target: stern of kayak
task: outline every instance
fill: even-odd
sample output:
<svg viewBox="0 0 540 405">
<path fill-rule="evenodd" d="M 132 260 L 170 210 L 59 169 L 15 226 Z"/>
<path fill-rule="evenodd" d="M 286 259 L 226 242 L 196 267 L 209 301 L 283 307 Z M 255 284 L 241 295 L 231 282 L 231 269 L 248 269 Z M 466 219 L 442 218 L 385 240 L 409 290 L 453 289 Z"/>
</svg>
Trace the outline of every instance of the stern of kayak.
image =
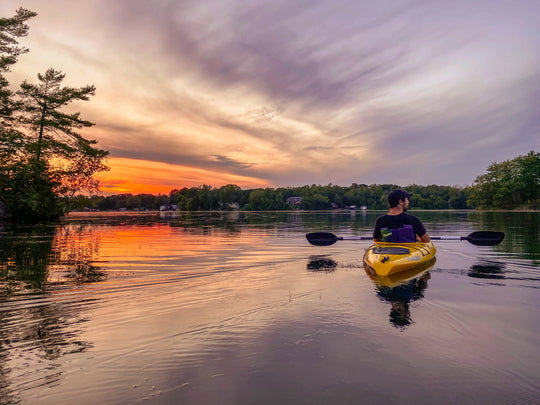
<svg viewBox="0 0 540 405">
<path fill-rule="evenodd" d="M 379 276 L 386 276 L 423 266 L 432 261 L 435 257 L 436 249 L 432 242 L 426 243 L 377 243 L 366 250 L 363 260 L 367 270 Z"/>
</svg>

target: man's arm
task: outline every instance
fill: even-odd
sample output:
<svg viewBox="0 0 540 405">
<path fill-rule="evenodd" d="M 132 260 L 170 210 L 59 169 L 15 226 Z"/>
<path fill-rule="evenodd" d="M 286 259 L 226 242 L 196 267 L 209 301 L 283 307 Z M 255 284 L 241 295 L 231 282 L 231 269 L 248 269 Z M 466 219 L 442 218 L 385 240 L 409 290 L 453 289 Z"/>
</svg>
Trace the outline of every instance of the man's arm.
<svg viewBox="0 0 540 405">
<path fill-rule="evenodd" d="M 380 220 L 381 222 L 380 218 L 377 218 L 376 221 L 373 234 L 373 238 L 375 242 L 377 242 L 381 240 L 382 238 Z"/>
<path fill-rule="evenodd" d="M 414 221 L 415 223 L 414 227 L 417 234 L 417 238 L 420 242 L 424 242 L 425 243 L 430 242 L 430 238 L 428 233 L 421 221 L 418 218 L 414 217 Z"/>
</svg>

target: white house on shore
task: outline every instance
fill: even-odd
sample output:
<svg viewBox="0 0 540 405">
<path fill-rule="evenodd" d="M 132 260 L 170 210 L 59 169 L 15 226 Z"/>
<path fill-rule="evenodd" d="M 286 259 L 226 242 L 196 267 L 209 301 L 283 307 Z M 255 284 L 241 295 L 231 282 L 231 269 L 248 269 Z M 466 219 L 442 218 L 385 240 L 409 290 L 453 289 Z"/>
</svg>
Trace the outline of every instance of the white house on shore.
<svg viewBox="0 0 540 405">
<path fill-rule="evenodd" d="M 176 211 L 178 208 L 178 206 L 173 204 L 169 205 L 161 205 L 160 207 L 160 211 Z"/>
</svg>

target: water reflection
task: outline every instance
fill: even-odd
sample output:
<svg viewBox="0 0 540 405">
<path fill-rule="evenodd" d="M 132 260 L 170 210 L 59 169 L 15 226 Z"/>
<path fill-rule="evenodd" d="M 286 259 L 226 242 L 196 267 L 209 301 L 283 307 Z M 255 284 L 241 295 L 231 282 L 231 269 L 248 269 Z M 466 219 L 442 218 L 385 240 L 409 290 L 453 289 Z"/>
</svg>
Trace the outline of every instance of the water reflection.
<svg viewBox="0 0 540 405">
<path fill-rule="evenodd" d="M 524 258 L 532 260 L 534 264 L 540 263 L 540 212 L 486 212 L 482 213 L 476 212 L 470 212 L 467 219 L 478 229 L 487 230 L 497 230 L 505 233 L 505 238 L 501 244 L 495 249 L 498 251 L 520 254 Z"/>
<path fill-rule="evenodd" d="M 82 324 L 88 320 L 78 306 L 74 306 L 69 303 L 63 305 L 57 303 L 48 305 L 32 306 L 23 309 L 15 307 L 11 310 L 0 310 L 0 404 L 15 404 L 21 401 L 19 393 L 37 388 L 44 385 L 53 385 L 60 379 L 65 372 L 61 366 L 60 358 L 69 354 L 85 352 L 92 347 L 92 343 L 81 339 L 82 329 Z M 39 298 L 46 301 L 51 295 L 45 294 Z M 11 383 L 16 380 L 16 384 Z"/>
<path fill-rule="evenodd" d="M 56 227 L 48 226 L 35 226 L 37 227 L 17 228 L 8 233 L 4 233 L 2 238 L 0 238 L 0 287 L 2 287 L 2 295 L 6 295 L 11 291 L 19 289 L 23 282 L 25 287 L 32 288 L 41 288 L 47 275 L 48 267 L 53 258 L 52 252 L 52 248 L 56 232 Z"/>
<path fill-rule="evenodd" d="M 83 307 L 72 301 L 63 302 L 58 296 L 70 294 L 66 286 L 105 280 L 106 274 L 93 264 L 99 245 L 96 235 L 85 226 L 63 226 L 48 225 L 22 228 L 11 228 L 3 233 L 0 243 L 0 305 L 0 357 L 0 403 L 12 404 L 21 402 L 18 393 L 44 385 L 53 384 L 60 379 L 63 373 L 57 360 L 67 354 L 84 352 L 93 345 L 80 338 L 83 323 L 87 320 L 84 315 L 94 300 L 86 299 Z M 18 384 L 12 384 L 10 380 L 15 380 Z"/>
<path fill-rule="evenodd" d="M 505 269 L 506 265 L 504 263 L 488 262 L 483 263 L 472 265 L 468 272 L 468 276 L 473 278 L 494 279 L 505 279 Z"/>
<path fill-rule="evenodd" d="M 41 290 L 52 284 L 67 283 L 81 284 L 105 280 L 107 274 L 93 264 L 95 259 L 99 252 L 99 235 L 90 225 L 75 224 L 62 226 L 41 226 L 22 228 L 13 228 L 0 239 L 0 278 L 1 296 L 6 296 L 14 292 L 21 292 L 27 290 Z"/>
<path fill-rule="evenodd" d="M 99 254 L 100 244 L 100 236 L 96 229 L 89 225 L 75 224 L 71 224 L 62 227 L 57 230 L 53 246 L 54 250 L 54 266 L 49 267 L 49 279 L 50 283 L 54 279 L 58 282 L 70 281 L 76 284 L 92 283 L 105 280 L 108 275 L 97 266 L 93 264 Z"/>
<path fill-rule="evenodd" d="M 404 329 L 413 323 L 410 311 L 410 303 L 423 298 L 431 275 L 430 271 L 433 267 L 435 260 L 423 266 L 407 271 L 385 276 L 379 276 L 372 271 L 369 267 L 365 267 L 366 274 L 368 275 L 375 285 L 378 298 L 384 302 L 389 302 L 391 306 L 389 317 L 390 323 L 397 328 Z"/>
<path fill-rule="evenodd" d="M 463 235 L 475 230 L 503 230 L 508 236 L 500 247 L 481 248 L 458 242 L 440 243 L 435 281 L 430 283 L 431 267 L 384 278 L 358 272 L 365 243 L 342 243 L 329 247 L 308 246 L 304 234 L 319 229 L 347 235 L 368 235 L 379 212 L 263 213 L 230 212 L 157 214 L 114 214 L 71 215 L 57 226 L 17 230 L 4 228 L 0 249 L 0 403 L 137 403 L 152 398 L 144 392 L 162 391 L 160 403 L 208 403 L 209 392 L 219 402 L 266 402 L 260 392 L 278 395 L 282 402 L 307 402 L 306 391 L 315 402 L 342 403 L 364 398 L 398 403 L 404 391 L 384 383 L 399 377 L 409 396 L 417 402 L 455 402 L 453 385 L 469 388 L 468 403 L 492 403 L 511 374 L 506 398 L 515 399 L 515 393 L 528 390 L 538 397 L 538 387 L 530 384 L 538 373 L 538 323 L 533 322 L 538 306 L 538 244 L 535 217 L 518 213 L 420 212 L 419 216 L 438 234 Z M 431 305 L 422 305 L 422 322 L 418 322 L 413 333 L 402 333 L 420 316 L 414 303 L 423 299 L 429 282 Z M 409 373 L 411 364 L 431 364 L 427 373 Z M 504 283 L 481 282 L 480 278 L 505 278 Z M 416 341 L 420 333 L 425 343 L 420 349 Z M 461 376 L 450 388 L 446 381 Z M 443 268 L 457 269 L 459 276 Z M 507 216 L 507 224 L 497 222 Z M 478 326 L 477 318 L 487 320 Z"/>
<path fill-rule="evenodd" d="M 259 212 L 237 211 L 189 212 L 131 212 L 119 214 L 115 212 L 83 213 L 72 213 L 63 222 L 70 223 L 100 225 L 111 227 L 132 225 L 143 226 L 154 226 L 160 223 L 173 227 L 207 229 L 214 228 L 226 229 L 238 233 L 242 228 L 251 227 L 284 231 L 302 229 L 305 233 L 319 230 L 336 232 L 342 230 L 356 234 L 370 234 L 376 218 L 384 211 L 368 211 L 357 212 L 353 211 L 311 212 Z M 481 212 L 470 210 L 460 211 L 417 211 L 413 212 L 434 232 L 448 232 L 449 227 L 459 234 L 466 234 L 471 232 L 484 230 L 505 232 L 506 238 L 498 248 L 502 251 L 528 254 L 530 258 L 537 259 L 540 252 L 540 212 Z"/>
<path fill-rule="evenodd" d="M 322 271 L 325 272 L 334 272 L 336 269 L 338 264 L 336 261 L 325 255 L 317 255 L 309 257 L 309 261 L 307 265 L 307 271 L 318 272 Z"/>
</svg>

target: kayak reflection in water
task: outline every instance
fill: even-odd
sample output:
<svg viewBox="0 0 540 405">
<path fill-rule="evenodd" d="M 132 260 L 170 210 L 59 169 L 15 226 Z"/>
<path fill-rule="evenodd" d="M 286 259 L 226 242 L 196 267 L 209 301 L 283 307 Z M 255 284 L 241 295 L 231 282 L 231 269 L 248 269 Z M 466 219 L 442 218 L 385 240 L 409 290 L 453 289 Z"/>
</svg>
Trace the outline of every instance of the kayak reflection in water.
<svg viewBox="0 0 540 405">
<path fill-rule="evenodd" d="M 413 323 L 411 318 L 410 309 L 410 303 L 424 297 L 424 291 L 428 285 L 428 281 L 431 277 L 430 271 L 434 262 L 430 262 L 429 266 L 396 274 L 392 276 L 378 276 L 372 272 L 368 267 L 365 271 L 375 284 L 378 298 L 383 301 L 392 303 L 389 317 L 391 322 L 395 327 L 404 328 Z"/>
<path fill-rule="evenodd" d="M 378 287 L 377 296 L 383 300 L 391 302 L 392 307 L 390 313 L 390 322 L 397 327 L 404 327 L 409 326 L 412 322 L 409 308 L 410 302 L 423 298 L 423 292 L 427 287 L 427 283 L 431 276 L 429 272 L 427 272 L 419 278 L 408 281 L 408 282 L 397 287 Z"/>
</svg>

